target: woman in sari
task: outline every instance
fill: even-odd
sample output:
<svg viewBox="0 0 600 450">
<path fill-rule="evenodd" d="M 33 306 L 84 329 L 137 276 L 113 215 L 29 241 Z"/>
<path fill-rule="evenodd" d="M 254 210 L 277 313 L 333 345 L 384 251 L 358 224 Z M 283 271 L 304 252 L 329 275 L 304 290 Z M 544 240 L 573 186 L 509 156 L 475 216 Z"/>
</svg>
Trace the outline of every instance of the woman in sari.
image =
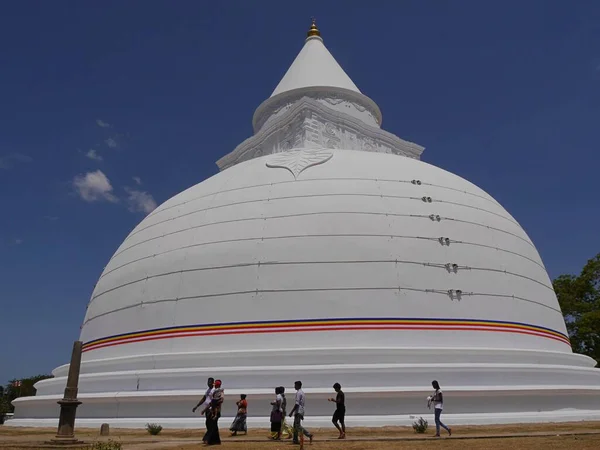
<svg viewBox="0 0 600 450">
<path fill-rule="evenodd" d="M 274 401 L 270 403 L 272 404 L 272 409 L 270 417 L 271 427 L 271 431 L 270 438 L 276 440 L 281 440 L 281 428 L 283 417 L 283 413 L 282 406 L 283 400 L 281 394 L 281 387 L 276 387 L 275 392 L 276 396 Z"/>
<path fill-rule="evenodd" d="M 238 408 L 237 414 L 235 418 L 230 427 L 231 435 L 236 436 L 238 431 L 247 434 L 247 427 L 246 423 L 247 411 L 247 402 L 245 394 L 241 394 L 240 399 L 236 404 Z"/>
<path fill-rule="evenodd" d="M 292 438 L 293 434 L 293 431 L 289 424 L 286 422 L 287 410 L 287 400 L 285 394 L 285 389 L 282 385 L 279 388 L 282 399 L 282 412 L 283 414 L 281 428 L 281 437 L 288 439 Z"/>
</svg>

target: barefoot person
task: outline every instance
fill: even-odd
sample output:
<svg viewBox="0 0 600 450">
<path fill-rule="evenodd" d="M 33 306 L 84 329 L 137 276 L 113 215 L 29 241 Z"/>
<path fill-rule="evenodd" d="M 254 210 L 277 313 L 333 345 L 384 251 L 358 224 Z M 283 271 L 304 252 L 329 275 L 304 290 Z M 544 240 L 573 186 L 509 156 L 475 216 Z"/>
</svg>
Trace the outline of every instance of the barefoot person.
<svg viewBox="0 0 600 450">
<path fill-rule="evenodd" d="M 279 387 L 282 399 L 282 409 L 283 413 L 281 433 L 281 437 L 285 439 L 290 439 L 293 435 L 293 430 L 289 425 L 286 420 L 287 414 L 287 400 L 285 394 L 285 389 L 284 385 Z"/>
<path fill-rule="evenodd" d="M 311 444 L 313 439 L 313 435 L 301 425 L 304 418 L 305 410 L 305 395 L 302 389 L 302 381 L 295 381 L 295 387 L 296 391 L 295 404 L 292 410 L 289 415 L 290 417 L 294 416 L 294 424 L 293 443 L 300 444 L 298 437 L 300 433 L 305 436 L 309 438 Z"/>
<path fill-rule="evenodd" d="M 339 432 L 339 435 L 338 439 L 345 439 L 345 395 L 341 389 L 341 385 L 338 383 L 333 384 L 333 388 L 337 394 L 335 399 L 330 397 L 328 400 L 336 403 L 336 409 L 334 413 L 332 418 L 332 422 Z"/>
<path fill-rule="evenodd" d="M 240 400 L 236 404 L 238 408 L 236 416 L 230 427 L 231 436 L 236 436 L 238 432 L 243 432 L 247 435 L 247 427 L 246 423 L 247 413 L 247 405 L 246 394 L 240 394 Z"/>
<path fill-rule="evenodd" d="M 281 434 L 283 415 L 283 411 L 282 407 L 283 399 L 281 395 L 281 388 L 276 386 L 275 391 L 275 399 L 270 403 L 272 406 L 272 410 L 270 415 L 271 429 L 271 433 L 270 438 L 276 440 L 281 440 Z"/>
<path fill-rule="evenodd" d="M 215 380 L 213 388 L 210 395 L 211 399 L 207 407 L 203 411 L 206 416 L 207 431 L 202 441 L 207 445 L 221 445 L 220 434 L 219 432 L 218 421 L 221 415 L 221 409 L 224 399 L 224 393 L 221 380 Z"/>
<path fill-rule="evenodd" d="M 207 381 L 208 388 L 203 396 L 198 403 L 191 411 L 195 413 L 200 406 L 204 406 L 203 411 L 209 406 L 212 401 L 212 395 L 214 391 L 214 378 L 210 377 Z M 205 426 L 206 432 L 203 438 L 203 442 L 206 443 L 206 437 L 208 433 L 209 427 L 211 425 L 210 420 L 208 416 L 206 416 Z"/>
<path fill-rule="evenodd" d="M 435 390 L 433 394 L 427 398 L 428 402 L 428 408 L 430 408 L 432 403 L 434 406 L 434 413 L 436 428 L 436 433 L 435 437 L 440 437 L 440 427 L 444 428 L 449 434 L 451 436 L 452 433 L 450 428 L 443 424 L 440 419 L 443 408 L 443 393 L 437 380 L 432 381 L 432 386 Z"/>
</svg>

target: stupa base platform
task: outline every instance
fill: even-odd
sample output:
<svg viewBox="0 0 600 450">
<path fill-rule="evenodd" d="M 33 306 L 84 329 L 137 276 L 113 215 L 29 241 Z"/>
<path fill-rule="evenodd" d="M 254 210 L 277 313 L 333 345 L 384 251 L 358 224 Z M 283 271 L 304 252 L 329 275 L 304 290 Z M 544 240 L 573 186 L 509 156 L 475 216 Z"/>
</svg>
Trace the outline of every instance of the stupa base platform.
<svg viewBox="0 0 600 450">
<path fill-rule="evenodd" d="M 530 385 L 510 387 L 482 386 L 471 388 L 449 386 L 445 390 L 446 398 L 444 420 L 455 425 L 468 425 L 586 421 L 600 420 L 600 387 L 556 386 L 541 386 Z M 202 391 L 159 391 L 82 394 L 80 398 L 82 402 L 77 420 L 77 427 L 98 427 L 104 423 L 121 428 L 143 428 L 148 423 L 156 423 L 169 428 L 197 428 L 203 426 L 204 418 L 190 411 L 202 395 Z M 409 426 L 420 416 L 432 420 L 432 411 L 425 408 L 426 398 L 430 391 L 405 388 L 350 387 L 346 389 L 348 412 L 358 411 L 362 414 L 347 414 L 346 419 L 347 426 L 373 427 L 392 426 Z M 249 405 L 248 427 L 269 427 L 268 413 L 274 394 L 262 390 L 231 390 L 227 391 L 221 424 L 227 428 L 232 421 L 235 413 L 235 401 L 241 393 L 246 393 Z M 57 396 L 37 396 L 21 400 L 19 406 L 19 416 L 9 421 L 6 425 L 29 427 L 56 427 L 58 414 L 56 403 Z M 332 395 L 329 389 L 314 389 L 306 389 L 308 415 L 305 422 L 308 427 L 322 427 L 331 425 L 332 404 L 326 400 Z M 288 395 L 288 404 L 292 404 L 294 393 Z"/>
<path fill-rule="evenodd" d="M 99 427 L 103 422 L 115 427 L 143 427 L 148 423 L 158 423 L 164 427 L 181 428 L 196 428 L 203 425 L 203 418 L 192 410 L 204 393 L 208 376 L 223 379 L 225 391 L 222 426 L 228 427 L 236 412 L 235 400 L 246 393 L 249 404 L 249 427 L 266 427 L 276 386 L 285 385 L 289 411 L 293 405 L 295 380 L 302 380 L 307 398 L 307 426 L 329 426 L 334 407 L 327 399 L 333 396 L 332 383 L 340 382 L 346 395 L 347 426 L 378 426 L 411 425 L 415 417 L 432 417 L 432 411 L 426 408 L 426 397 L 432 393 L 431 380 L 438 379 L 445 394 L 445 419 L 452 424 L 482 424 L 600 420 L 600 370 L 593 368 L 593 360 L 574 354 L 543 351 L 497 350 L 486 349 L 323 348 L 286 350 L 286 361 L 296 361 L 297 365 L 277 365 L 283 350 L 218 353 L 184 353 L 89 360 L 83 362 L 79 398 L 82 403 L 77 412 L 77 426 Z M 55 378 L 37 383 L 37 396 L 15 399 L 16 413 L 9 426 L 56 426 L 68 365 L 54 371 Z M 201 360 L 203 367 L 194 367 Z"/>
</svg>

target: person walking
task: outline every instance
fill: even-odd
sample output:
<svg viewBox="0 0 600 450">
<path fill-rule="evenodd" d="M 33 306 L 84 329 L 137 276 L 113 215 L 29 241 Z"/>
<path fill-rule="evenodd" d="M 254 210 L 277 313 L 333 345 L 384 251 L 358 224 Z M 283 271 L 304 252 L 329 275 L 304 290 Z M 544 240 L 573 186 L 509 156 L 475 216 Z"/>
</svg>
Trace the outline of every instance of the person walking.
<svg viewBox="0 0 600 450">
<path fill-rule="evenodd" d="M 300 444 L 298 437 L 300 433 L 304 436 L 308 437 L 311 444 L 313 440 L 313 435 L 301 425 L 304 418 L 305 412 L 305 395 L 302 389 L 302 381 L 296 381 L 294 386 L 296 390 L 295 404 L 292 410 L 289 415 L 290 417 L 294 416 L 294 422 L 293 443 Z"/>
<path fill-rule="evenodd" d="M 231 436 L 236 436 L 238 432 L 243 432 L 247 435 L 247 427 L 246 423 L 247 413 L 247 405 L 246 394 L 240 394 L 240 400 L 236 404 L 238 408 L 236 416 L 230 427 Z"/>
<path fill-rule="evenodd" d="M 452 434 L 451 428 L 442 423 L 440 419 L 443 408 L 443 393 L 437 380 L 432 381 L 432 386 L 435 390 L 433 394 L 427 398 L 428 402 L 428 407 L 429 409 L 433 403 L 434 407 L 434 415 L 436 427 L 436 433 L 435 437 L 440 437 L 440 427 L 444 428 L 448 433 L 450 437 Z"/>
<path fill-rule="evenodd" d="M 206 412 L 208 430 L 203 440 L 206 445 L 221 445 L 220 434 L 219 432 L 218 421 L 221 416 L 221 409 L 224 399 L 224 390 L 221 388 L 222 384 L 221 380 L 215 380 L 212 395 L 212 399 Z"/>
<path fill-rule="evenodd" d="M 281 437 L 288 439 L 292 438 L 293 434 L 293 430 L 292 429 L 287 422 L 286 418 L 287 416 L 287 400 L 285 394 L 285 387 L 280 385 L 280 394 L 282 398 L 282 414 Z"/>
<path fill-rule="evenodd" d="M 332 418 L 332 422 L 339 432 L 339 436 L 338 439 L 345 439 L 345 414 L 346 410 L 345 405 L 345 395 L 341 389 L 341 385 L 336 382 L 333 386 L 333 388 L 337 394 L 335 399 L 330 397 L 328 400 L 336 403 L 336 409 L 334 413 Z"/>
<path fill-rule="evenodd" d="M 203 396 L 198 403 L 192 410 L 194 414 L 200 406 L 204 406 L 203 412 L 211 404 L 212 400 L 212 396 L 214 391 L 214 378 L 208 377 L 207 384 L 208 388 Z M 206 431 L 203 438 L 203 443 L 206 443 L 206 439 L 209 432 L 209 428 L 212 424 L 208 415 L 206 415 L 205 425 Z"/>
<path fill-rule="evenodd" d="M 281 391 L 280 387 L 276 387 L 275 392 L 276 396 L 274 401 L 272 403 L 271 401 L 272 409 L 270 416 L 271 428 L 271 439 L 277 440 L 281 440 L 281 432 L 283 415 L 282 404 L 283 400 L 281 395 Z"/>
</svg>

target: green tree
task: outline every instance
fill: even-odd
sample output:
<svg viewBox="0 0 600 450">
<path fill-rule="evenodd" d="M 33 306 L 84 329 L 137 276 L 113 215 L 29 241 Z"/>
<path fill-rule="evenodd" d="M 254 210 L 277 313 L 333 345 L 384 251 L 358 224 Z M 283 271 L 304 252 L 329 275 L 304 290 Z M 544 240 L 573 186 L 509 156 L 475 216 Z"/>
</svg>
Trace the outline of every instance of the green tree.
<svg viewBox="0 0 600 450">
<path fill-rule="evenodd" d="M 10 404 L 9 404 L 7 396 L 5 395 L 5 391 L 3 386 L 0 386 L 0 424 L 4 424 L 4 414 L 8 412 L 10 412 Z"/>
<path fill-rule="evenodd" d="M 0 413 L 13 412 L 14 408 L 11 403 L 16 398 L 35 395 L 36 391 L 34 385 L 39 381 L 54 377 L 51 375 L 42 375 L 44 374 L 18 380 L 12 379 L 4 388 L 0 400 Z"/>
<path fill-rule="evenodd" d="M 572 346 L 574 352 L 588 355 L 600 363 L 600 253 L 587 262 L 579 276 L 567 275 L 561 275 L 554 280 L 553 285 L 566 322 Z"/>
</svg>

